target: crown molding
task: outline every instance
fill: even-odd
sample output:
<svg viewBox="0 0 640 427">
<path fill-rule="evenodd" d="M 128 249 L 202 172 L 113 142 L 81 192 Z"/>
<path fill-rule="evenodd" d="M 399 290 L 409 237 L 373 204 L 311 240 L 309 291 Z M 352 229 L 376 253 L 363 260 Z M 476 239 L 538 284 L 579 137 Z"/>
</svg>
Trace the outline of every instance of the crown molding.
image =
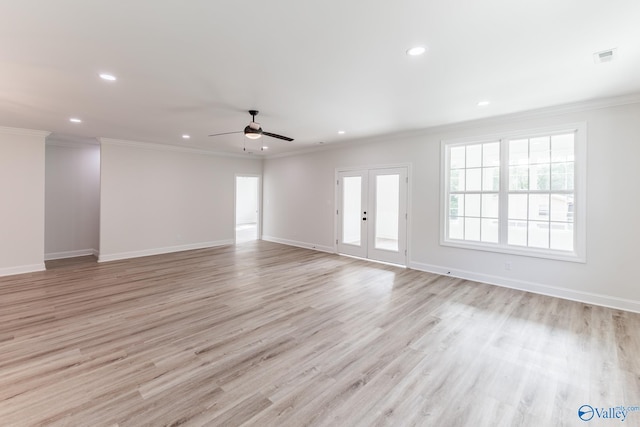
<svg viewBox="0 0 640 427">
<path fill-rule="evenodd" d="M 55 146 L 75 148 L 85 148 L 88 146 L 99 146 L 100 144 L 97 138 L 83 137 L 72 135 L 60 134 L 52 133 L 47 137 L 45 142 L 46 146 Z"/>
<path fill-rule="evenodd" d="M 102 144 L 129 147 L 157 151 L 179 152 L 183 153 L 224 157 L 238 158 L 254 160 L 262 160 L 262 157 L 252 157 L 245 154 L 239 154 L 200 149 L 191 147 L 186 147 L 173 145 L 134 141 L 106 138 L 98 138 L 98 141 Z"/>
<path fill-rule="evenodd" d="M 26 129 L 20 128 L 4 127 L 0 126 L 0 134 L 27 136 L 40 137 L 45 138 L 51 134 L 51 132 L 38 130 Z"/>
<path fill-rule="evenodd" d="M 266 155 L 261 158 L 266 159 L 274 159 L 311 154 L 317 152 L 332 151 L 330 150 L 349 147 L 357 145 L 375 142 L 373 139 L 360 138 L 362 139 L 355 139 L 347 141 L 343 141 L 338 143 L 325 143 L 321 145 L 314 145 L 313 147 L 303 148 L 293 151 L 270 155 Z M 384 140 L 388 138 L 380 138 Z M 374 137 L 379 139 L 379 136 Z"/>
<path fill-rule="evenodd" d="M 384 142 L 393 139 L 403 139 L 413 137 L 430 136 L 444 133 L 468 130 L 480 127 L 502 125 L 518 120 L 542 118 L 614 107 L 640 103 L 640 92 L 613 97 L 593 99 L 512 113 L 493 116 L 477 119 L 427 127 L 418 129 L 376 135 L 348 140 L 337 143 L 327 143 L 321 146 L 317 146 L 285 153 L 265 156 L 265 159 L 273 159 L 310 154 L 321 151 L 327 151 L 379 142 Z"/>
<path fill-rule="evenodd" d="M 640 103 L 640 93 L 634 93 L 613 97 L 592 99 L 529 110 L 471 120 L 427 128 L 422 130 L 431 134 L 438 133 L 461 130 L 481 126 L 501 124 L 516 120 L 540 118 L 558 116 L 558 115 L 575 113 L 626 105 Z"/>
</svg>

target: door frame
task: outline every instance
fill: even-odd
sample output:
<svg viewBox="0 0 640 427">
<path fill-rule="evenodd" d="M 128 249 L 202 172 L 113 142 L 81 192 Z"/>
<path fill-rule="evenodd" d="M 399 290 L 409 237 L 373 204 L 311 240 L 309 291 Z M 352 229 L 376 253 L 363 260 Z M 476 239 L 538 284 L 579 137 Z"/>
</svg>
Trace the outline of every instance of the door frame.
<svg viewBox="0 0 640 427">
<path fill-rule="evenodd" d="M 257 240 L 262 240 L 262 175 L 256 174 L 246 173 L 236 173 L 234 177 L 234 203 L 233 226 L 233 240 L 236 245 L 236 233 L 237 205 L 237 190 L 238 190 L 237 186 L 238 178 L 246 177 L 253 178 L 257 178 Z"/>
<path fill-rule="evenodd" d="M 375 164 L 344 167 L 336 167 L 334 173 L 334 228 L 333 251 L 337 254 L 341 254 L 338 250 L 339 232 L 339 218 L 338 211 L 340 204 L 340 193 L 338 185 L 339 181 L 339 174 L 363 170 L 380 169 L 407 168 L 407 197 L 406 242 L 406 248 L 405 267 L 409 266 L 411 257 L 412 215 L 410 214 L 412 211 L 412 163 L 393 163 L 391 164 Z M 362 258 L 374 262 L 384 262 L 366 258 Z"/>
</svg>

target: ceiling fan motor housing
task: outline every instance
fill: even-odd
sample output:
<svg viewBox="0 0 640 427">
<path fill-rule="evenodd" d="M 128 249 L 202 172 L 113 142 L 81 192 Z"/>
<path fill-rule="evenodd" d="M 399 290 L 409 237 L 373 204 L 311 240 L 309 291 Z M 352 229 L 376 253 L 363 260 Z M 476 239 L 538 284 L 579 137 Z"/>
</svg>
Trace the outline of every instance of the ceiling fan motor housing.
<svg viewBox="0 0 640 427">
<path fill-rule="evenodd" d="M 245 127 L 244 132 L 245 136 L 251 139 L 257 139 L 261 137 L 263 132 L 261 128 L 260 124 L 255 122 L 255 116 L 260 112 L 257 110 L 249 110 L 249 112 L 252 116 L 252 120 L 249 125 Z"/>
<path fill-rule="evenodd" d="M 257 139 L 261 137 L 263 132 L 259 124 L 254 122 L 252 122 L 247 126 L 245 127 L 244 132 L 245 136 L 251 139 Z"/>
</svg>

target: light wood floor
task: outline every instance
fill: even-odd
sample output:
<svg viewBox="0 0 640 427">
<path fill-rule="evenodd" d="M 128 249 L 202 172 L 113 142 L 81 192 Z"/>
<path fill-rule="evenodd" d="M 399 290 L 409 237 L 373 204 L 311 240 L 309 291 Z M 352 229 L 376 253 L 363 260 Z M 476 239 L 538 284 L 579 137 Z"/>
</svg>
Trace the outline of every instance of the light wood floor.
<svg viewBox="0 0 640 427">
<path fill-rule="evenodd" d="M 129 426 L 154 425 L 357 426 L 567 426 L 588 425 L 578 419 L 577 409 L 584 404 L 600 407 L 640 404 L 640 315 L 296 248 L 258 241 L 240 245 L 99 264 L 90 258 L 48 263 L 47 272 L 0 278 L 0 425 Z M 624 426 L 640 425 L 640 413 L 629 414 Z"/>
</svg>

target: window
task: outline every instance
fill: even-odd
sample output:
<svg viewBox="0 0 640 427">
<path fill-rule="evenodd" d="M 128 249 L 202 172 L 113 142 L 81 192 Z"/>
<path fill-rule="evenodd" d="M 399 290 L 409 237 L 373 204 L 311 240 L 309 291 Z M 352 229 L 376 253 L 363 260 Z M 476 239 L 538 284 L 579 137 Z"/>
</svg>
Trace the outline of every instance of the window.
<svg viewBox="0 0 640 427">
<path fill-rule="evenodd" d="M 441 244 L 502 252 L 584 262 L 584 193 L 586 126 L 581 124 L 568 127 L 510 134 L 497 137 L 443 142 L 443 214 Z"/>
<path fill-rule="evenodd" d="M 452 239 L 498 243 L 499 239 L 499 190 L 500 168 L 500 142 L 495 142 L 484 143 L 455 146 L 451 147 L 449 152 L 450 163 L 449 210 L 448 237 Z"/>
</svg>

